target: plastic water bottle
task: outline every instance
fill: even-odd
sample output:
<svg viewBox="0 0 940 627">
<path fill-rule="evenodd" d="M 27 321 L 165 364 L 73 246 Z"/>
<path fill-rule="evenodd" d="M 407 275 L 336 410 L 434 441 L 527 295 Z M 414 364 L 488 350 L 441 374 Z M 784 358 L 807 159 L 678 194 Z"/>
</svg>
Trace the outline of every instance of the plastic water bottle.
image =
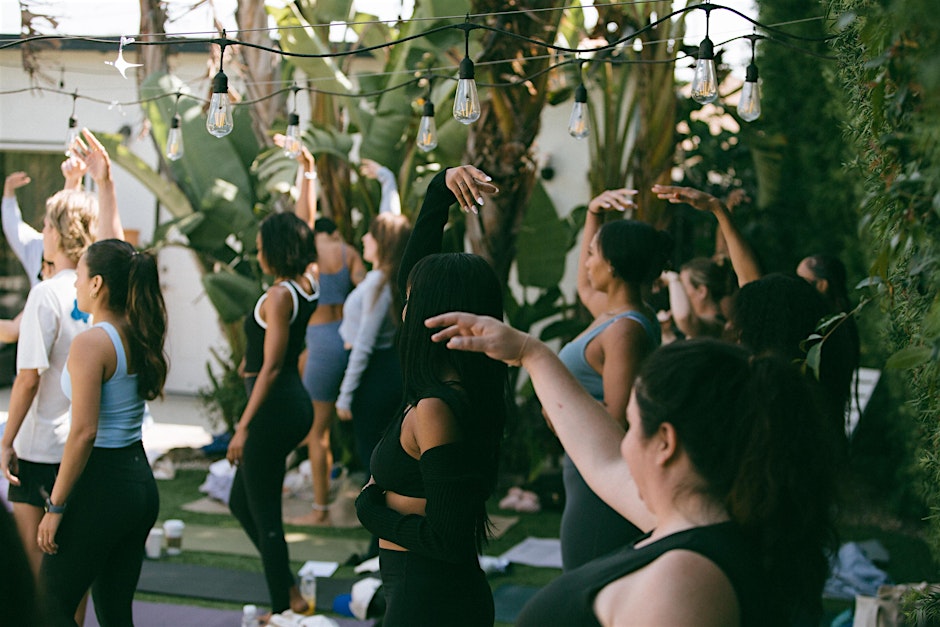
<svg viewBox="0 0 940 627">
<path fill-rule="evenodd" d="M 241 624 L 242 627 L 258 627 L 258 610 L 257 605 L 249 604 L 243 606 L 243 614 Z"/>
</svg>

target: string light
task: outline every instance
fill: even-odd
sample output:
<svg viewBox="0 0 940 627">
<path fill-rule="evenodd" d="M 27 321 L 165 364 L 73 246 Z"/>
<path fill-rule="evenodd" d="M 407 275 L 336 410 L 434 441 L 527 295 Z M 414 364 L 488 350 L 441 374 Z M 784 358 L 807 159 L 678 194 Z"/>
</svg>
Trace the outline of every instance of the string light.
<svg viewBox="0 0 940 627">
<path fill-rule="evenodd" d="M 574 93 L 574 104 L 569 118 L 568 129 L 568 133 L 573 137 L 577 139 L 583 139 L 588 136 L 590 129 L 588 122 L 587 99 L 587 91 L 584 85 L 582 77 L 580 82 Z M 579 64 L 579 73 L 582 68 Z"/>
<path fill-rule="evenodd" d="M 698 5 L 706 12 L 706 34 L 700 45 L 691 86 L 691 96 L 693 100 L 702 104 L 713 102 L 718 98 L 718 88 L 717 75 L 714 58 L 714 50 L 713 43 L 709 37 L 709 24 L 710 12 L 713 7 L 709 5 Z"/>
<path fill-rule="evenodd" d="M 738 115 L 744 120 L 750 122 L 758 119 L 761 114 L 761 106 L 760 91 L 758 81 L 759 77 L 758 70 L 756 63 L 756 40 L 759 36 L 753 35 L 748 37 L 751 41 L 751 49 L 752 55 L 750 64 L 746 67 L 746 79 L 743 85 L 737 108 Z"/>
<path fill-rule="evenodd" d="M 78 96 L 76 90 L 72 96 L 72 110 L 68 122 L 68 126 L 64 146 L 64 155 L 70 158 L 72 145 L 78 136 L 79 132 L 75 116 L 76 102 Z"/>
<path fill-rule="evenodd" d="M 655 28 L 662 22 L 692 10 L 703 9 L 706 13 L 706 35 L 700 45 L 692 87 L 693 97 L 698 102 L 711 102 L 718 98 L 717 74 L 714 65 L 714 45 L 709 36 L 710 10 L 723 9 L 735 14 L 770 33 L 792 40 L 825 41 L 835 36 L 806 37 L 788 33 L 772 25 L 764 25 L 735 9 L 706 2 L 675 10 L 663 17 L 652 16 L 649 24 L 619 40 L 610 42 L 594 51 L 611 50 L 631 43 L 636 51 L 642 51 L 643 43 L 639 36 Z M 395 45 L 455 28 L 465 32 L 465 56 L 459 65 L 457 94 L 454 105 L 454 118 L 465 125 L 480 119 L 481 109 L 474 74 L 474 64 L 469 55 L 469 34 L 471 30 L 480 29 L 542 46 L 550 50 L 577 54 L 578 50 L 530 38 L 505 30 L 482 24 L 471 24 L 469 13 L 463 23 L 438 26 L 420 33 L 357 50 L 361 52 Z M 330 58 L 353 54 L 353 51 L 333 51 L 321 53 L 290 52 L 253 43 L 227 39 L 223 29 L 221 39 L 188 39 L 192 42 L 214 43 L 220 46 L 220 67 L 212 82 L 212 90 L 206 124 L 208 132 L 221 138 L 233 130 L 232 111 L 235 104 L 228 99 L 228 81 L 223 69 L 225 46 L 237 44 L 268 51 L 284 57 L 313 58 Z M 739 103 L 739 114 L 744 120 L 753 119 L 760 115 L 759 89 L 752 42 L 752 61 L 747 70 L 748 79 L 745 83 Z M 432 150 L 437 144 L 433 102 L 429 97 L 423 106 L 417 144 L 421 150 Z M 586 136 L 589 131 L 586 106 L 587 95 L 583 83 L 575 90 L 575 100 L 568 131 L 577 136 Z M 177 42 L 171 39 L 156 40 L 148 33 L 146 41 L 137 41 L 132 37 L 121 36 L 117 61 L 105 63 L 118 69 L 126 79 L 126 69 L 142 65 L 127 63 L 123 56 L 123 48 L 127 45 L 171 45 Z M 72 39 L 111 44 L 113 39 L 43 35 L 24 38 L 0 44 L 1 49 L 47 39 Z M 304 91 L 347 97 L 368 97 L 408 86 L 415 81 L 408 81 L 389 88 L 367 93 L 338 93 L 310 88 Z M 75 109 L 76 92 L 73 96 L 72 115 L 69 120 L 68 146 L 78 133 Z M 776 37 L 761 37 L 791 47 L 805 54 L 826 59 L 834 58 L 803 49 Z M 525 84 L 533 77 L 524 77 L 511 82 L 485 85 L 490 88 Z M 241 101 L 238 105 L 248 105 L 281 94 L 283 89 L 253 101 Z M 182 146 L 181 125 L 175 119 L 171 122 L 170 135 L 177 131 Z M 295 112 L 288 116 L 289 126 L 296 126 L 299 139 L 299 118 Z M 110 102 L 112 107 L 116 104 L 137 104 L 167 96 L 163 94 L 154 98 L 125 103 Z M 675 59 L 630 61 L 636 63 L 675 62 Z M 625 61 L 620 59 L 603 59 L 605 63 L 619 64 Z M 298 27 L 276 27 L 265 30 L 276 31 Z M 0 91 L 0 95 L 22 91 Z M 30 88 L 45 91 L 56 91 L 42 88 Z M 554 68 L 567 62 L 549 67 Z M 66 154 L 71 152 L 67 145 Z"/>
<path fill-rule="evenodd" d="M 474 65 L 469 56 L 469 35 L 472 25 L 466 24 L 464 29 L 465 35 L 465 55 L 459 64 L 457 89 L 454 100 L 453 111 L 453 117 L 459 122 L 466 125 L 471 124 L 479 119 L 481 115 L 481 108 L 474 76 Z"/>
<path fill-rule="evenodd" d="M 298 87 L 294 86 L 292 89 L 294 100 L 294 108 L 292 112 L 288 114 L 288 124 L 285 134 L 284 151 L 285 155 L 291 158 L 296 158 L 301 154 L 303 145 L 301 140 L 300 119 L 296 111 L 296 104 Z"/>
<path fill-rule="evenodd" d="M 419 125 L 416 143 L 417 147 L 424 152 L 429 152 L 435 148 L 438 144 L 437 128 L 436 127 L 434 105 L 431 98 L 431 80 L 429 76 L 428 81 L 428 91 L 426 99 L 423 105 L 423 110 L 421 119 Z"/>
<path fill-rule="evenodd" d="M 214 136 L 220 138 L 229 134 L 233 129 L 233 122 L 232 111 L 228 96 L 228 80 L 223 70 L 224 55 L 227 42 L 225 38 L 225 31 L 222 31 L 222 38 L 219 42 L 220 50 L 220 68 L 213 80 L 213 84 L 206 124 L 208 132 Z"/>
<path fill-rule="evenodd" d="M 167 139 L 165 155 L 167 159 L 174 161 L 178 160 L 184 155 L 184 147 L 181 126 L 181 117 L 178 112 L 178 106 L 180 95 L 179 91 L 176 96 L 176 102 L 170 128 Z"/>
</svg>

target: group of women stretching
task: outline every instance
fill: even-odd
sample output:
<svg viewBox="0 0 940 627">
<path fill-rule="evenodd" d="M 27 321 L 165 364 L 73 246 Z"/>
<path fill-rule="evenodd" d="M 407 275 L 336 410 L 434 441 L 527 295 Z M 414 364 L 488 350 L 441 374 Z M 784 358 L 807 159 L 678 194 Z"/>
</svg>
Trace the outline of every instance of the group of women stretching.
<svg viewBox="0 0 940 627">
<path fill-rule="evenodd" d="M 274 279 L 245 320 L 247 347 L 243 368 L 249 400 L 229 445 L 228 459 L 237 465 L 230 506 L 261 554 L 273 612 L 309 610 L 290 571 L 280 506 L 285 456 L 301 442 L 328 450 L 328 425 L 334 399 L 338 415 L 355 420 L 357 447 L 371 474 L 356 503 L 359 519 L 378 539 L 387 625 L 490 625 L 494 619 L 493 596 L 477 559 L 489 532 L 485 503 L 495 489 L 509 397 L 507 365 L 527 369 L 549 424 L 565 448 L 566 511 L 561 526 L 565 572 L 528 603 L 517 624 L 786 624 L 816 619 L 827 566 L 824 551 L 831 541 L 831 481 L 836 435 L 831 418 L 847 398 L 844 369 L 825 356 L 820 391 L 790 363 L 804 329 L 820 311 L 776 313 L 799 322 L 768 330 L 762 304 L 769 293 L 798 293 L 797 281 L 814 295 L 833 284 L 819 259 L 801 264 L 799 273 L 812 281 L 761 274 L 721 203 L 686 188 L 658 188 L 661 197 L 713 211 L 728 241 L 729 255 L 741 285 L 723 330 L 735 340 L 692 339 L 660 347 L 660 325 L 643 296 L 665 268 L 671 247 L 669 236 L 635 220 L 605 220 L 606 213 L 633 207 L 631 190 L 608 190 L 590 202 L 578 272 L 578 293 L 594 321 L 557 356 L 539 340 L 503 324 L 502 286 L 490 266 L 475 254 L 439 252 L 451 204 L 476 213 L 497 190 L 487 173 L 465 164 L 434 176 L 413 229 L 393 211 L 376 216 L 362 244 L 372 270 L 360 278 L 353 251 L 342 242 L 316 241 L 314 211 L 272 214 L 261 223 L 256 243 L 260 270 Z M 30 460 L 4 438 L 3 465 L 25 507 L 45 506 L 45 515 L 16 517 L 33 521 L 51 624 L 73 624 L 82 597 L 91 586 L 101 624 L 131 624 L 130 605 L 140 568 L 143 542 L 158 513 L 158 494 L 139 439 L 145 401 L 159 395 L 168 370 L 163 350 L 166 320 L 154 258 L 115 238 L 69 247 L 50 208 L 42 239 L 55 273 L 73 274 L 76 312 L 92 314 L 95 326 L 75 332 L 60 384 L 71 406 L 71 426 L 60 461 Z M 325 384 L 316 375 L 327 346 L 347 364 Z M 94 163 L 103 149 L 89 136 L 84 156 Z M 319 523 L 326 508 L 324 483 L 313 514 Z M 61 319 L 72 319 L 67 298 L 55 302 Z M 307 386 L 298 367 L 306 347 Z M 47 429 L 61 439 L 54 417 Z M 319 469 L 329 468 L 328 456 L 319 456 Z M 46 377 L 49 365 L 32 366 Z"/>
</svg>

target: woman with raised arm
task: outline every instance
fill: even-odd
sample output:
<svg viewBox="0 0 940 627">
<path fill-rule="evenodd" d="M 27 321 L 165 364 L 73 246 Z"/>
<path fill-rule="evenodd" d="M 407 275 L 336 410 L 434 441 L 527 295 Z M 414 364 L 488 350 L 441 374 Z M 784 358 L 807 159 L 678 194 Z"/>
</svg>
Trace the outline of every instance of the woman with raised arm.
<svg viewBox="0 0 940 627">
<path fill-rule="evenodd" d="M 319 302 L 307 323 L 304 350 L 299 358 L 303 384 L 311 399 L 313 411 L 313 424 L 306 440 L 314 497 L 311 512 L 285 521 L 289 524 L 322 526 L 330 524 L 329 511 L 330 473 L 333 463 L 330 435 L 336 401 L 350 354 L 339 333 L 345 300 L 354 287 L 365 277 L 366 268 L 358 251 L 343 240 L 334 222 L 328 218 L 318 216 L 317 175 L 315 158 L 304 145 L 296 159 L 299 165 L 298 179 L 300 192 L 294 211 L 314 232 L 317 262 L 311 269 L 319 287 Z M 275 144 L 283 147 L 286 137 L 278 133 L 274 137 Z"/>
<path fill-rule="evenodd" d="M 558 435 L 588 483 L 605 502 L 648 533 L 616 551 L 557 578 L 529 602 L 517 620 L 519 627 L 552 624 L 575 626 L 637 624 L 736 626 L 814 624 L 821 615 L 821 591 L 828 572 L 826 549 L 832 548 L 832 444 L 805 378 L 791 364 L 773 355 L 755 356 L 745 348 L 710 338 L 665 345 L 647 359 L 638 375 L 627 411 L 628 429 L 614 423 L 544 344 L 491 318 L 451 312 L 425 321 L 437 340 L 454 350 L 473 351 L 525 367 Z"/>
<path fill-rule="evenodd" d="M 120 240 L 110 239 L 91 244 L 78 264 L 75 282 L 79 309 L 92 315 L 96 324 L 73 339 L 66 370 L 61 377 L 62 388 L 71 400 L 71 427 L 58 473 L 38 530 L 38 544 L 44 555 L 41 568 L 41 582 L 49 598 L 53 625 L 74 625 L 74 612 L 91 584 L 97 618 L 102 625 L 132 625 L 132 601 L 141 569 L 144 543 L 159 511 L 159 494 L 140 438 L 145 402 L 161 395 L 168 370 L 164 347 L 167 321 L 155 257 Z"/>
<path fill-rule="evenodd" d="M 298 359 L 303 348 L 307 321 L 317 304 L 316 282 L 307 272 L 308 265 L 317 259 L 312 230 L 293 213 L 274 213 L 261 222 L 256 242 L 258 260 L 263 274 L 274 277 L 274 282 L 262 295 L 245 321 L 246 347 L 242 369 L 249 398 L 228 447 L 227 459 L 237 467 L 229 502 L 230 509 L 260 553 L 273 613 L 280 613 L 288 609 L 303 613 L 310 609 L 301 596 L 290 566 L 283 526 L 281 502 L 286 457 L 308 435 L 312 422 L 312 408 L 298 371 Z"/>
<path fill-rule="evenodd" d="M 671 237 L 647 224 L 631 220 L 603 221 L 608 212 L 623 211 L 634 206 L 631 189 L 606 190 L 590 202 L 583 232 L 578 271 L 578 296 L 595 319 L 589 327 L 560 351 L 559 358 L 587 391 L 604 406 L 612 420 L 620 425 L 625 425 L 627 404 L 635 376 L 643 359 L 661 343 L 660 328 L 654 311 L 644 302 L 644 293 L 661 273 L 672 246 Z M 565 503 L 560 532 L 563 565 L 565 570 L 573 569 L 620 546 L 640 533 L 635 525 L 618 514 L 600 500 L 584 482 L 568 455 L 563 460 Z"/>
<path fill-rule="evenodd" d="M 732 296 L 736 287 L 736 282 L 732 271 L 726 261 L 717 261 L 708 257 L 695 257 L 681 265 L 679 272 L 669 271 L 663 272 L 661 277 L 668 290 L 671 316 L 677 328 L 685 338 L 704 337 L 723 338 L 727 322 L 726 315 L 721 306 L 728 296 Z"/>
<path fill-rule="evenodd" d="M 442 233 L 455 198 L 466 208 L 483 205 L 483 194 L 497 192 L 484 173 L 469 165 L 442 171 L 431 182 L 402 264 L 400 285 L 407 302 L 399 339 L 405 404 L 371 455 L 372 478 L 356 502 L 361 523 L 380 538 L 380 565 L 387 607 L 382 624 L 390 626 L 461 625 L 493 625 L 494 611 L 492 594 L 477 558 L 487 534 L 486 500 L 495 488 L 508 391 L 505 365 L 482 356 L 451 351 L 431 341 L 431 333 L 422 323 L 426 317 L 458 307 L 491 316 L 502 316 L 502 288 L 491 267 L 479 256 L 463 253 L 440 254 Z"/>
</svg>

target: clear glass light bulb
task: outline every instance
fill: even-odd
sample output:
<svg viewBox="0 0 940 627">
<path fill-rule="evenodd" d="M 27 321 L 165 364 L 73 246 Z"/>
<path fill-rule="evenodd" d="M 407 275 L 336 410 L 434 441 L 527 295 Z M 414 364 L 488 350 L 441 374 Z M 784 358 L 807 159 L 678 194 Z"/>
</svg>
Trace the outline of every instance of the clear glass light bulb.
<svg viewBox="0 0 940 627">
<path fill-rule="evenodd" d="M 568 124 L 568 132 L 573 138 L 582 139 L 588 136 L 590 128 L 588 122 L 588 114 L 586 105 L 587 99 L 586 88 L 581 83 L 575 91 L 575 100 Z"/>
<path fill-rule="evenodd" d="M 714 59 L 713 45 L 710 39 L 706 37 L 701 43 L 698 58 L 695 65 L 694 74 L 691 86 L 691 96 L 693 100 L 702 104 L 713 102 L 718 98 L 718 89 L 717 74 Z"/>
<path fill-rule="evenodd" d="M 183 157 L 184 151 L 183 139 L 180 125 L 180 117 L 177 113 L 173 118 L 167 139 L 165 155 L 168 160 L 175 161 Z"/>
<path fill-rule="evenodd" d="M 756 120 L 761 114 L 761 109 L 760 92 L 756 65 L 750 64 L 747 69 L 747 77 L 742 89 L 737 108 L 738 115 L 744 120 L 750 122 Z"/>
<path fill-rule="evenodd" d="M 77 126 L 77 122 L 74 117 L 70 117 L 69 120 L 67 132 L 64 144 L 64 153 L 66 157 L 71 156 L 71 147 L 73 143 L 78 136 L 79 131 Z"/>
<path fill-rule="evenodd" d="M 422 117 L 419 124 L 417 139 L 417 147 L 424 152 L 429 152 L 438 146 L 438 140 L 433 103 L 427 101 L 424 105 Z"/>
<path fill-rule="evenodd" d="M 474 68 L 471 60 L 466 57 L 460 62 L 459 73 L 459 78 L 453 106 L 453 116 L 460 123 L 468 125 L 478 120 L 481 114 L 481 107 L 474 79 Z"/>
<path fill-rule="evenodd" d="M 230 133 L 233 129 L 232 111 L 227 93 L 228 91 L 227 76 L 220 70 L 213 79 L 213 92 L 210 101 L 206 125 L 208 132 L 216 137 L 222 137 Z"/>
<path fill-rule="evenodd" d="M 295 112 L 288 115 L 288 125 L 285 133 L 284 152 L 286 156 L 293 158 L 298 157 L 302 151 L 302 145 L 299 121 L 299 116 Z"/>
</svg>

